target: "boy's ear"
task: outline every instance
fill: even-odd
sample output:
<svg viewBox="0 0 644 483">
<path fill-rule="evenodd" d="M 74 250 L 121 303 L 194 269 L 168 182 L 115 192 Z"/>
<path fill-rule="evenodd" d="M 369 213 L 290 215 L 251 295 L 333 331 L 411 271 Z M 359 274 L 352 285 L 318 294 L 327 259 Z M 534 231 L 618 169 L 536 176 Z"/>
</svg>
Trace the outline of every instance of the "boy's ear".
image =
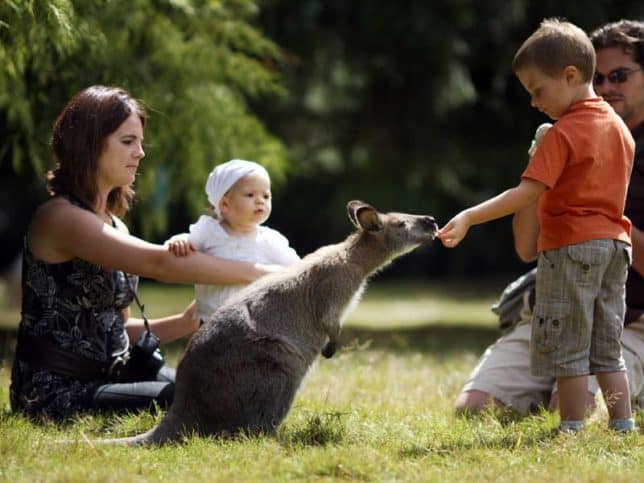
<svg viewBox="0 0 644 483">
<path fill-rule="evenodd" d="M 581 78 L 581 74 L 578 68 L 572 65 L 568 65 L 563 69 L 563 74 L 565 78 L 568 83 L 578 83 Z"/>
<path fill-rule="evenodd" d="M 350 219 L 356 228 L 370 232 L 375 232 L 379 231 L 384 227 L 380 219 L 378 211 L 370 205 L 360 200 L 352 200 L 347 205 L 347 211 Z"/>
</svg>

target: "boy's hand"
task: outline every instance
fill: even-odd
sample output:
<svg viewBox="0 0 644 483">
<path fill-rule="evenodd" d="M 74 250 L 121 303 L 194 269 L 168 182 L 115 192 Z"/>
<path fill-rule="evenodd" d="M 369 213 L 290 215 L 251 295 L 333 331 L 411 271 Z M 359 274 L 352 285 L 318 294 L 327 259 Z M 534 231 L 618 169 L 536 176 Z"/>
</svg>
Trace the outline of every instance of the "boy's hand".
<svg viewBox="0 0 644 483">
<path fill-rule="evenodd" d="M 184 257 L 196 251 L 195 247 L 191 243 L 188 239 L 177 239 L 167 242 L 168 251 L 169 251 L 178 257 Z"/>
<path fill-rule="evenodd" d="M 470 225 L 467 214 L 465 212 L 461 212 L 454 217 L 443 227 L 439 230 L 437 235 L 445 247 L 452 248 L 458 245 L 468 232 Z"/>
</svg>

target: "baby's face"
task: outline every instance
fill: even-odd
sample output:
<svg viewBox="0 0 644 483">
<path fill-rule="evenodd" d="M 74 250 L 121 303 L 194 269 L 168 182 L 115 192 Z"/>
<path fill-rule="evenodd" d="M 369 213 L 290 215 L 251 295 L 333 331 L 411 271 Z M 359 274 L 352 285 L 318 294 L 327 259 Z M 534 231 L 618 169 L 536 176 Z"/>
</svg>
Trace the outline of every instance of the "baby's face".
<svg viewBox="0 0 644 483">
<path fill-rule="evenodd" d="M 269 218 L 272 208 L 270 183 L 270 179 L 262 173 L 251 173 L 238 180 L 226 194 L 222 199 L 220 206 L 221 212 L 225 221 L 235 230 L 242 232 L 250 230 L 263 223 Z"/>
</svg>

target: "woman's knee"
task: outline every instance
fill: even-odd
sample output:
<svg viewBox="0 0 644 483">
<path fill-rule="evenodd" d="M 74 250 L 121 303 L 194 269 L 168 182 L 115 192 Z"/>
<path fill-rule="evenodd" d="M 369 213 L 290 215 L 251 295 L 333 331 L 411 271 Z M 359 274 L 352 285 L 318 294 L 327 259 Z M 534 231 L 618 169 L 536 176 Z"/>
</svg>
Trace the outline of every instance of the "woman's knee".
<svg viewBox="0 0 644 483">
<path fill-rule="evenodd" d="M 176 369 L 165 365 L 158 371 L 156 379 L 157 381 L 175 383 L 176 379 Z"/>
</svg>

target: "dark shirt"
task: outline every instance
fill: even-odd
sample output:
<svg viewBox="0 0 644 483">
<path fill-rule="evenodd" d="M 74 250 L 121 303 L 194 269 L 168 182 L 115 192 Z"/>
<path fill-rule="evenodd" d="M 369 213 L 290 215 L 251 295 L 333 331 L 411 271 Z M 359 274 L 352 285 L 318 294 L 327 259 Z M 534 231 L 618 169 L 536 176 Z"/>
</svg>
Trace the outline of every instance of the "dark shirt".
<svg viewBox="0 0 644 483">
<path fill-rule="evenodd" d="M 25 243 L 23 259 L 22 296 L 22 314 L 19 330 L 26 335 L 44 340 L 62 350 L 76 355 L 84 360 L 104 363 L 126 350 L 129 343 L 125 329 L 123 311 L 133 300 L 137 277 L 131 275 L 128 281 L 122 272 L 99 266 L 80 259 L 74 259 L 61 263 L 48 263 L 36 258 Z M 81 380 L 58 373 L 47 367 L 37 367 L 16 357 L 14 361 L 10 394 L 12 407 L 33 416 L 43 415 L 55 419 L 63 419 L 92 405 L 92 397 L 97 387 L 105 383 L 105 379 Z M 30 347 L 17 347 L 16 352 L 29 351 Z"/>
<path fill-rule="evenodd" d="M 634 227 L 644 231 L 644 122 L 631 131 L 636 142 L 635 158 L 625 205 L 625 214 L 631 221 Z M 635 320 L 644 313 L 644 278 L 632 267 L 629 271 L 626 287 L 626 299 L 627 313 L 625 323 L 627 324 Z"/>
</svg>

